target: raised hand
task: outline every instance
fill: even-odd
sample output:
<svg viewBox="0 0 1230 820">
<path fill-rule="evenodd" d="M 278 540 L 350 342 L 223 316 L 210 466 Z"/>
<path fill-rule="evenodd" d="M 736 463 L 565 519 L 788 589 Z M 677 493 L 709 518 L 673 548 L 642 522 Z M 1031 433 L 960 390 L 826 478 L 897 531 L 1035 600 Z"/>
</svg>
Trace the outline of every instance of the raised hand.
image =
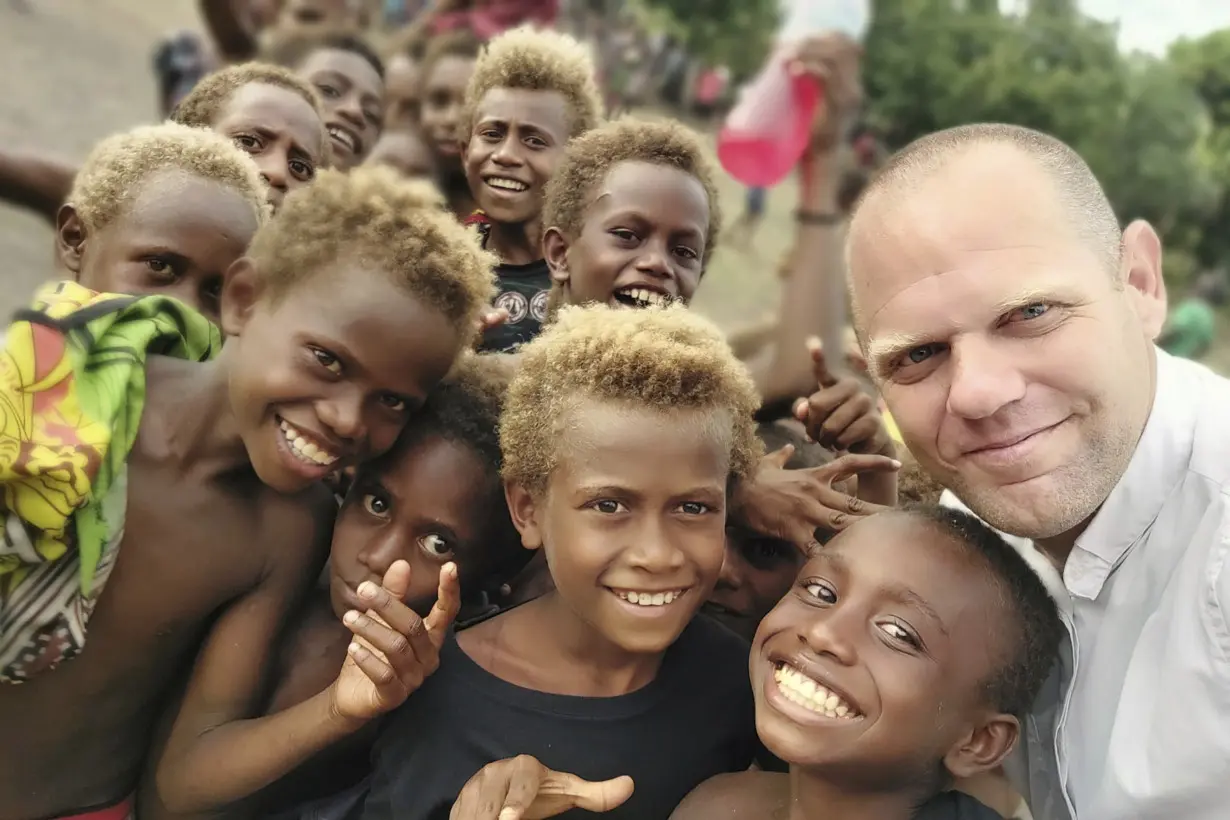
<svg viewBox="0 0 1230 820">
<path fill-rule="evenodd" d="M 553 771 L 531 756 L 522 756 L 496 761 L 486 766 L 470 779 L 462 790 L 450 813 L 450 820 L 543 820 L 573 809 L 599 813 L 609 811 L 621 805 L 631 797 L 634 787 L 632 779 L 626 776 L 599 782 L 586 781 L 572 774 Z"/>
<path fill-rule="evenodd" d="M 873 396 L 866 391 L 858 379 L 850 376 L 839 377 L 830 371 L 822 348 L 818 340 L 812 338 L 808 344 L 812 359 L 813 370 L 819 389 L 808 398 L 799 400 L 794 407 L 794 414 L 806 427 L 809 437 L 824 447 L 838 451 L 896 456 L 895 446 L 879 413 Z"/>
<path fill-rule="evenodd" d="M 792 543 L 806 554 L 817 543 L 816 531 L 838 532 L 860 518 L 888 508 L 844 492 L 834 486 L 856 476 L 883 473 L 896 475 L 902 464 L 891 457 L 874 454 L 847 454 L 819 467 L 798 469 L 784 468 L 795 448 L 787 446 L 764 457 L 754 477 L 740 484 L 734 500 L 733 516 L 753 530 Z"/>
<path fill-rule="evenodd" d="M 338 715 L 355 720 L 370 720 L 399 706 L 439 665 L 439 650 L 460 607 L 460 591 L 455 564 L 449 563 L 441 567 L 437 601 L 426 618 L 421 618 L 402 601 L 410 585 L 411 569 L 406 561 L 398 560 L 388 569 L 380 585 L 365 581 L 357 593 L 369 603 L 366 612 L 351 610 L 342 619 L 355 636 L 348 649 L 347 658 L 332 688 L 333 706 Z"/>
</svg>

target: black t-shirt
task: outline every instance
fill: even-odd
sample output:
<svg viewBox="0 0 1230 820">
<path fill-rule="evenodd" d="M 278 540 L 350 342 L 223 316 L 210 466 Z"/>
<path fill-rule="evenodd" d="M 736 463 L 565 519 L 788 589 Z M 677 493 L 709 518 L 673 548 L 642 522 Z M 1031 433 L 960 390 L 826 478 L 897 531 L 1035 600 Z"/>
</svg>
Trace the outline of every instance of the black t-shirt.
<svg viewBox="0 0 1230 820">
<path fill-rule="evenodd" d="M 451 636 L 442 648 L 439 669 L 392 715 L 373 752 L 373 774 L 362 820 L 446 820 L 463 785 L 488 763 L 522 754 L 532 755 L 548 767 L 598 781 L 629 774 L 635 782 L 635 792 L 626 804 L 601 816 L 606 820 L 666 820 L 683 798 L 700 783 L 717 774 L 746 770 L 760 749 L 755 730 L 754 705 L 747 670 L 748 644 L 710 620 L 696 617 L 667 652 L 655 680 L 635 693 L 609 698 L 562 696 L 525 689 L 493 676 L 468 657 Z M 565 820 L 590 815 L 574 811 L 559 816 Z"/>
<path fill-rule="evenodd" d="M 952 791 L 941 794 L 924 804 L 914 816 L 912 820 L 1003 820 L 1002 816 L 972 797 L 963 793 Z"/>
<path fill-rule="evenodd" d="M 504 308 L 510 314 L 507 322 L 485 332 L 480 349 L 489 352 L 508 352 L 536 337 L 540 331 L 546 317 L 547 303 L 551 282 L 548 265 L 544 259 L 524 265 L 498 264 L 495 269 L 497 281 L 498 294 L 493 303 L 496 308 Z"/>
</svg>

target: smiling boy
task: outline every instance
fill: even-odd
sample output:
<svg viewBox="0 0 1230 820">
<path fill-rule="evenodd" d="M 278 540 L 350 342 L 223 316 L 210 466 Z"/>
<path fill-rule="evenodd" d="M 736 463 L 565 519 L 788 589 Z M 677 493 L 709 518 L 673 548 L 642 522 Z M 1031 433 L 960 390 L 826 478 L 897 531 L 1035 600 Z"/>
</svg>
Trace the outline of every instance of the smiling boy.
<svg viewBox="0 0 1230 820">
<path fill-rule="evenodd" d="M 103 558 L 92 577 L 77 552 L 18 553 L 19 578 L 84 565 L 88 637 L 78 655 L 48 671 L 47 664 L 19 665 L 7 673 L 26 682 L 0 687 L 0 719 L 8 740 L 0 751 L 0 802 L 6 820 L 63 816 L 101 805 L 122 818 L 146 755 L 157 707 L 197 654 L 196 670 L 167 748 L 170 783 L 179 764 L 190 789 L 195 758 L 226 733 L 210 729 L 258 709 L 275 641 L 297 600 L 320 572 L 334 510 L 333 498 L 318 481 L 329 472 L 385 452 L 471 338 L 491 294 L 490 259 L 440 208 L 434 193 L 373 169 L 354 173 L 326 172 L 310 187 L 289 195 L 282 212 L 255 235 L 247 256 L 230 265 L 223 291 L 221 324 L 228 341 L 216 358 L 205 362 L 154 355 L 166 346 L 113 353 L 113 382 L 126 374 L 132 387 L 88 394 L 81 428 L 93 437 L 68 449 L 87 464 L 86 484 L 75 483 L 69 514 Z M 6 522 L 44 538 L 49 523 L 25 507 L 31 483 L 20 475 L 5 475 Z M 88 467 L 107 442 L 109 497 L 92 496 Z M 42 362 L 27 371 L 5 370 L 10 403 Z M 119 390 L 118 419 L 98 421 L 99 401 Z M 5 429 L 14 449 L 22 447 L 22 430 Z M 55 371 L 71 391 L 74 370 Z M 69 351 L 86 341 L 69 331 Z M 43 312 L 52 317 L 64 312 L 54 301 Z M 244 765 L 242 754 L 225 764 Z"/>
<path fill-rule="evenodd" d="M 468 219 L 474 212 L 476 205 L 465 176 L 461 155 L 467 136 L 465 118 L 465 96 L 481 47 L 480 41 L 469 31 L 457 31 L 436 36 L 430 40 L 423 58 L 420 75 L 422 85 L 420 115 L 421 131 L 434 152 L 439 184 L 454 215 L 461 220 Z"/>
<path fill-rule="evenodd" d="M 226 136 L 252 156 L 268 186 L 268 199 L 276 209 L 287 192 L 310 182 L 317 170 L 329 163 L 328 144 L 320 101 L 312 87 L 281 67 L 256 63 L 228 67 L 205 77 L 172 113 L 170 121 L 189 126 L 212 129 Z M 72 164 L 38 156 L 0 152 L 0 197 L 32 209 L 54 223 L 71 190 L 77 170 Z"/>
<path fill-rule="evenodd" d="M 288 68 L 315 88 L 320 99 L 326 128 L 330 138 L 333 166 L 345 171 L 364 162 L 378 141 L 383 129 L 385 98 L 385 67 L 375 51 L 358 32 L 328 26 L 314 25 L 294 28 L 272 39 L 262 50 L 261 59 Z"/>
<path fill-rule="evenodd" d="M 508 311 L 509 321 L 485 333 L 482 348 L 504 352 L 534 338 L 546 317 L 547 295 L 552 280 L 541 248 L 543 192 L 570 139 L 596 126 L 602 117 L 602 101 L 590 55 L 580 43 L 563 34 L 522 28 L 503 33 L 486 46 L 477 63 L 466 92 L 466 143 L 461 157 L 470 189 L 484 217 L 485 246 L 501 259 L 496 271 L 498 294 L 495 306 Z"/>
<path fill-rule="evenodd" d="M 555 590 L 459 633 L 441 649 L 441 668 L 393 715 L 373 755 L 375 773 L 363 816 L 369 820 L 445 818 L 465 781 L 490 761 L 525 753 L 596 779 L 630 773 L 636 780 L 636 794 L 613 818 L 664 819 L 689 789 L 711 774 L 747 768 L 755 755 L 743 642 L 713 622 L 693 617 L 716 581 L 724 553 L 725 506 L 729 486 L 750 471 L 759 452 L 750 413 L 756 402 L 753 386 L 714 326 L 683 309 L 627 311 L 600 306 L 563 311 L 557 321 L 523 349 L 501 423 L 505 494 L 524 547 L 546 551 Z"/>
<path fill-rule="evenodd" d="M 762 621 L 752 648 L 751 669 L 759 735 L 768 748 L 792 765 L 789 774 L 750 772 L 721 776 L 698 788 L 672 816 L 676 820 L 721 820 L 753 816 L 779 816 L 799 820 L 987 820 L 999 816 L 965 794 L 947 791 L 953 780 L 990 772 L 1012 751 L 1022 730 L 1020 722 L 1056 661 L 1063 629 L 1055 602 L 1025 560 L 991 529 L 964 512 L 929 506 L 882 513 L 858 523 L 815 552 L 801 569 L 794 587 Z"/>
<path fill-rule="evenodd" d="M 57 218 L 56 250 L 61 267 L 85 288 L 98 293 L 170 295 L 215 322 L 219 321 L 222 278 L 231 264 L 242 256 L 257 227 L 267 221 L 266 188 L 251 160 L 226 139 L 211 131 L 172 124 L 138 128 L 102 141 L 87 157 Z"/>
<path fill-rule="evenodd" d="M 270 201 L 277 209 L 287 193 L 310 183 L 318 170 L 331 164 L 331 154 L 320 99 L 311 86 L 284 68 L 260 63 L 248 63 L 225 68 L 205 77 L 170 115 L 173 121 L 196 127 L 211 128 L 231 139 L 254 159 L 270 190 Z"/>
</svg>

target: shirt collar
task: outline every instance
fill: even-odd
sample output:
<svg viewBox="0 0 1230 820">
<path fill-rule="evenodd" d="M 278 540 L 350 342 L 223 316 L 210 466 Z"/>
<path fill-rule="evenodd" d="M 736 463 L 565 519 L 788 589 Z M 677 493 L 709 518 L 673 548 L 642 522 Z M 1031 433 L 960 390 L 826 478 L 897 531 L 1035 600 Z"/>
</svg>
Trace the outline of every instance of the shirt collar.
<svg viewBox="0 0 1230 820">
<path fill-rule="evenodd" d="M 1159 514 L 1163 505 L 1187 471 L 1191 458 L 1196 425 L 1198 400 L 1180 363 L 1163 351 L 1156 350 L 1156 382 L 1152 408 L 1141 437 L 1126 470 L 1086 529 L 1077 540 L 1065 570 L 1065 580 L 1072 594 L 1091 599 L 1096 598 L 1110 575 L 1123 557 L 1140 539 Z M 1072 572 L 1074 560 L 1081 565 L 1079 572 Z M 1082 560 L 1081 553 L 1094 560 Z"/>
</svg>

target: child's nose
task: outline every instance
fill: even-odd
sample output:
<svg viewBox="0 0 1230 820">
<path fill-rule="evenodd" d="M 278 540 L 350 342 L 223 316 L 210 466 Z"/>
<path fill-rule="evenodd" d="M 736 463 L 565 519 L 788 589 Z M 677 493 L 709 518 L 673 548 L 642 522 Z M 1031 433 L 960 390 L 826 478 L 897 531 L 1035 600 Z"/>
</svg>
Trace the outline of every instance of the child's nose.
<svg viewBox="0 0 1230 820">
<path fill-rule="evenodd" d="M 852 629 L 856 627 L 851 618 L 840 612 L 838 606 L 826 610 L 821 616 L 815 618 L 804 628 L 799 637 L 816 655 L 829 657 L 845 666 L 853 665 L 857 657 Z"/>
</svg>

